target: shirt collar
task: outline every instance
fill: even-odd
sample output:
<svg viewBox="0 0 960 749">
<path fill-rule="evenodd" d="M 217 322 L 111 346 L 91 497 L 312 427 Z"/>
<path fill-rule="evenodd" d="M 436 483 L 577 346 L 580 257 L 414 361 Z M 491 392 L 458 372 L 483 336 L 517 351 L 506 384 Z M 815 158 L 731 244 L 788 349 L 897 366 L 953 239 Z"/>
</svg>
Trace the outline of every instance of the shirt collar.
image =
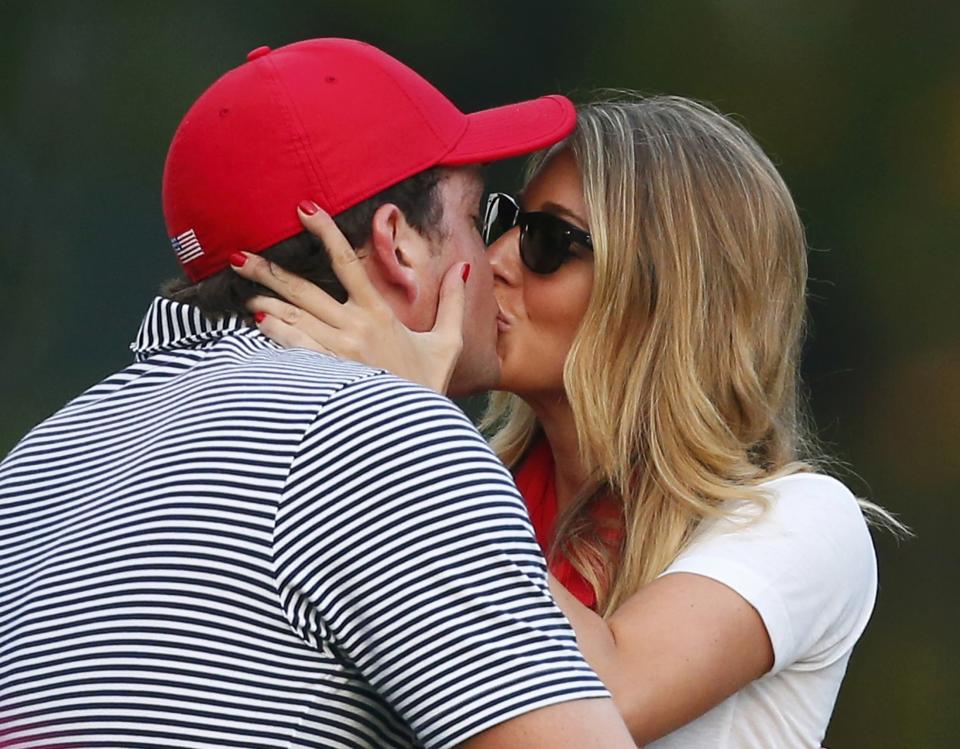
<svg viewBox="0 0 960 749">
<path fill-rule="evenodd" d="M 191 347 L 220 338 L 230 333 L 239 332 L 260 336 L 259 331 L 248 326 L 239 315 L 233 314 L 218 320 L 206 317 L 199 308 L 157 296 L 153 301 L 144 317 L 135 340 L 129 345 L 138 362 L 160 351 Z"/>
</svg>

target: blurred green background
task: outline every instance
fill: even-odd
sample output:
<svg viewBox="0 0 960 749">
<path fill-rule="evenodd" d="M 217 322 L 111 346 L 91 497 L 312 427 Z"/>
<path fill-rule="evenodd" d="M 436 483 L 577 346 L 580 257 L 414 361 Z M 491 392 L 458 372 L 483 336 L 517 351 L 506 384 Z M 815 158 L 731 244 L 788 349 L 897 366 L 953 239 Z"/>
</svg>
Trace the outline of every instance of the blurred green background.
<svg viewBox="0 0 960 749">
<path fill-rule="evenodd" d="M 960 676 L 955 619 L 960 611 L 960 558 L 955 504 L 960 484 L 960 342 L 957 334 L 960 224 L 960 2 L 718 0 L 642 2 L 286 2 L 62 2 L 0 3 L 0 294 L 7 319 L 0 357 L 0 456 L 29 428 L 77 393 L 130 360 L 127 346 L 158 283 L 178 272 L 161 221 L 159 186 L 165 148 L 180 117 L 205 86 L 260 44 L 275 46 L 311 36 L 354 36 L 381 46 L 431 79 L 466 111 L 558 90 L 582 101 L 597 87 L 621 87 L 704 98 L 743 121 L 778 163 L 801 208 L 811 247 L 810 306 L 814 322 L 804 367 L 821 436 L 857 473 L 846 477 L 857 492 L 891 508 L 916 530 L 917 538 L 900 545 L 878 533 L 881 587 L 876 614 L 851 663 L 826 744 L 830 747 L 960 747 Z M 495 186 L 516 188 L 521 165 L 513 163 L 491 172 Z"/>
</svg>

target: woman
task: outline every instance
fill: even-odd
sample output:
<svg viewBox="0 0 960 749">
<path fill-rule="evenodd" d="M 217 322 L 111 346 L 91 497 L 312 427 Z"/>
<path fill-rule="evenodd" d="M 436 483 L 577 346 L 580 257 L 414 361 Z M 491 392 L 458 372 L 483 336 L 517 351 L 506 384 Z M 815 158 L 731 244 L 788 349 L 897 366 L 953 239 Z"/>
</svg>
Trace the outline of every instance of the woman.
<svg viewBox="0 0 960 749">
<path fill-rule="evenodd" d="M 869 618 L 876 593 L 876 561 L 862 511 L 893 522 L 881 509 L 857 501 L 841 483 L 818 472 L 800 416 L 798 367 L 805 308 L 806 257 L 803 230 L 789 191 L 768 158 L 744 129 L 707 107 L 677 97 L 598 103 L 581 109 L 574 134 L 532 162 L 520 209 L 503 196 L 493 196 L 487 229 L 504 231 L 488 250 L 500 309 L 501 392 L 493 395 L 484 423 L 495 430 L 491 445 L 514 472 L 552 571 L 554 594 L 573 624 L 585 655 L 607 684 L 637 743 L 657 747 L 820 747 L 851 652 Z M 281 341 L 303 342 L 304 315 L 297 330 L 283 323 L 277 302 L 256 301 L 262 330 Z M 383 365 L 383 346 L 370 346 L 364 360 Z M 431 355 L 438 372 L 451 364 L 435 351 Z M 330 222 L 324 223 L 323 239 L 331 245 Z"/>
</svg>

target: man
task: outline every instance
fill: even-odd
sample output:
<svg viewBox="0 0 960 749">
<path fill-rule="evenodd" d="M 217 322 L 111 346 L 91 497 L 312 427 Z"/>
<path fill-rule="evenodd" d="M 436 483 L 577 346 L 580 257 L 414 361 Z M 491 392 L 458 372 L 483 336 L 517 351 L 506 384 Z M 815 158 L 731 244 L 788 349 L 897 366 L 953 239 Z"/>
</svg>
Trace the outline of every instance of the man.
<svg viewBox="0 0 960 749">
<path fill-rule="evenodd" d="M 574 125 L 571 104 L 558 96 L 465 116 L 416 73 L 367 44 L 329 39 L 253 51 L 245 64 L 221 77 L 189 110 L 173 139 L 164 174 L 164 208 L 173 246 L 188 278 L 152 304 L 133 346 L 136 362 L 83 394 L 28 434 L 0 466 L 0 746 L 247 747 L 616 747 L 632 745 L 606 693 L 577 651 L 572 632 L 549 597 L 544 564 L 510 477 L 463 415 L 447 399 L 382 372 L 304 350 L 282 351 L 243 320 L 244 302 L 259 289 L 228 270 L 253 251 L 314 280 L 328 279 L 324 255 L 301 230 L 294 206 L 336 214 L 374 281 L 404 322 L 423 331 L 432 325 L 440 287 L 458 275 L 468 301 L 463 358 L 453 377 L 459 391 L 487 387 L 497 378 L 491 281 L 476 223 L 481 187 L 472 165 L 533 150 L 560 140 Z"/>
</svg>

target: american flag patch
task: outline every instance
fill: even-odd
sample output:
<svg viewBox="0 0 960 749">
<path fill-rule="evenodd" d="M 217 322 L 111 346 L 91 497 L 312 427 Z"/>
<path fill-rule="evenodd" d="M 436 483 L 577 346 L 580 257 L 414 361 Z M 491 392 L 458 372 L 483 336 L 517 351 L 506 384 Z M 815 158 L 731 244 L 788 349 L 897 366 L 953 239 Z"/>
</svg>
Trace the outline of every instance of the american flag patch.
<svg viewBox="0 0 960 749">
<path fill-rule="evenodd" d="M 189 230 L 171 238 L 171 243 L 174 251 L 179 261 L 183 264 L 193 261 L 204 254 L 203 249 L 193 229 Z"/>
</svg>

